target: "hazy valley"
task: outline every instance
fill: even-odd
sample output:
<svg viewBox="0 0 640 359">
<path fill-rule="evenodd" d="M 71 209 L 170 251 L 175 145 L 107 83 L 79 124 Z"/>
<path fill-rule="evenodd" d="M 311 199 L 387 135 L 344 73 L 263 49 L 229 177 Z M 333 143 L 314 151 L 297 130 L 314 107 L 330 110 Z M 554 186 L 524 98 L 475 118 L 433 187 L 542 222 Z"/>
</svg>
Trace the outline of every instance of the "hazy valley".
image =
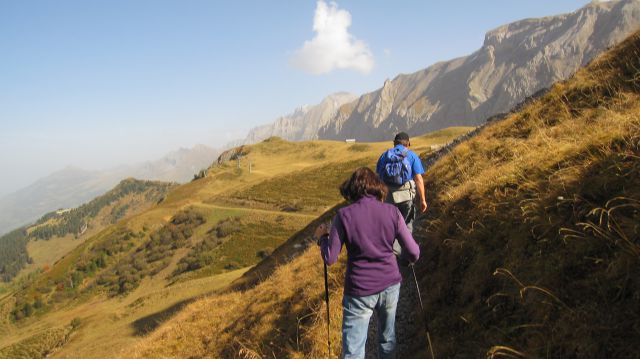
<svg viewBox="0 0 640 359">
<path fill-rule="evenodd" d="M 11 230 L 34 221 L 46 213 L 55 210 L 75 207 L 104 193 L 126 178 L 131 177 L 141 179 L 183 183 L 190 181 L 199 170 L 207 167 L 218 155 L 218 151 L 203 145 L 199 145 L 189 149 L 180 149 L 170 153 L 158 160 L 145 162 L 135 165 L 120 166 L 112 169 L 99 171 L 90 171 L 74 167 L 68 167 L 40 179 L 24 188 L 0 198 L 0 235 Z"/>
</svg>

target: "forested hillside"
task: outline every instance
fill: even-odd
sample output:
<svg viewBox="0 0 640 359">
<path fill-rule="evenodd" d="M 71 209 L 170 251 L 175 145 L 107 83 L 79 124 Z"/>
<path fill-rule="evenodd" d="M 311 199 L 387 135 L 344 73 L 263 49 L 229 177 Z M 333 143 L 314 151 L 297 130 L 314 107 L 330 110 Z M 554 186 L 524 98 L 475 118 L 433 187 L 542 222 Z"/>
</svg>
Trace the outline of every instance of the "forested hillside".
<svg viewBox="0 0 640 359">
<path fill-rule="evenodd" d="M 5 282 L 10 281 L 30 260 L 26 248 L 28 238 L 26 228 L 22 227 L 0 237 L 0 279 Z"/>
</svg>

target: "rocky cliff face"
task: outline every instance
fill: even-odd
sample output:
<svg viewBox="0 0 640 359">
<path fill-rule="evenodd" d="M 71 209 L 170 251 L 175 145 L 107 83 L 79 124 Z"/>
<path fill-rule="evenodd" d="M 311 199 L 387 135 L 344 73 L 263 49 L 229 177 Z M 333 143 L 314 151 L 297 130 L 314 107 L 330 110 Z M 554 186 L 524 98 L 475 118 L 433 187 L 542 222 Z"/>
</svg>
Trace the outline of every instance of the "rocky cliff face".
<svg viewBox="0 0 640 359">
<path fill-rule="evenodd" d="M 317 137 L 321 139 L 336 139 L 355 138 L 361 140 L 389 140 L 394 132 L 405 131 L 415 135 L 455 125 L 479 125 L 489 117 L 509 110 L 529 96 L 559 80 L 566 79 L 601 52 L 624 39 L 640 26 L 640 0 L 622 0 L 607 2 L 593 2 L 573 13 L 537 19 L 527 19 L 502 26 L 487 33 L 482 47 L 471 55 L 445 62 L 438 63 L 424 70 L 387 80 L 381 89 L 362 96 L 355 101 L 343 105 L 332 119 L 319 129 Z"/>
<path fill-rule="evenodd" d="M 334 116 L 339 107 L 348 102 L 355 100 L 358 96 L 343 92 L 330 95 L 324 99 L 320 104 L 313 106 L 304 106 L 297 109 L 292 113 L 279 118 L 272 123 L 254 128 L 250 131 L 244 141 L 245 145 L 259 142 L 270 137 L 276 136 L 291 141 L 296 141 L 316 139 L 319 128 L 326 125 Z"/>
</svg>

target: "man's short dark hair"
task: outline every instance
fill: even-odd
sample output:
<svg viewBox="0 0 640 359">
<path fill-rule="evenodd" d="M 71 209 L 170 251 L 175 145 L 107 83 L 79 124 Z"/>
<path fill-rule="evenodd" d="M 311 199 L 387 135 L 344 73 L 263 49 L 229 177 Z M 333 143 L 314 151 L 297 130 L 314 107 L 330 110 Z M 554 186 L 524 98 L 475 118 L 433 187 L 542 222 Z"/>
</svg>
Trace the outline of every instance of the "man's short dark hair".
<svg viewBox="0 0 640 359">
<path fill-rule="evenodd" d="M 361 167 L 354 172 L 349 179 L 344 182 L 340 187 L 340 193 L 347 201 L 354 202 L 366 195 L 370 195 L 375 197 L 382 202 L 387 196 L 387 187 L 373 171 L 366 167 Z"/>
<path fill-rule="evenodd" d="M 406 147 L 410 145 L 409 135 L 405 132 L 401 132 L 397 134 L 396 135 L 394 139 L 394 146 L 396 146 L 400 144 Z"/>
</svg>

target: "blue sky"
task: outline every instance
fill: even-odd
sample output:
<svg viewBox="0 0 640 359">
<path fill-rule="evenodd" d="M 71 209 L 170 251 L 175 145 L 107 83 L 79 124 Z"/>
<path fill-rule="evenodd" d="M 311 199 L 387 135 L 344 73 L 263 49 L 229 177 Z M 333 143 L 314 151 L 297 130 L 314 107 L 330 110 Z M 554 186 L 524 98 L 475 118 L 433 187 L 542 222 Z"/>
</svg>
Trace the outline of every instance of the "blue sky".
<svg viewBox="0 0 640 359">
<path fill-rule="evenodd" d="M 0 195 L 22 187 L 38 178 L 69 165 L 90 169 L 97 169 L 159 158 L 168 151 L 201 143 L 214 147 L 244 136 L 250 127 L 269 122 L 303 104 L 314 104 L 330 93 L 347 91 L 359 94 L 375 90 L 388 78 L 422 69 L 436 62 L 468 54 L 480 47 L 486 31 L 512 21 L 573 11 L 589 2 L 584 0 L 407 1 L 349 0 L 322 3 L 331 12 L 350 15 L 346 52 L 354 51 L 354 59 L 336 67 L 329 63 L 313 64 L 313 49 L 302 50 L 306 41 L 315 47 L 314 16 L 319 5 L 317 1 L 231 1 L 53 0 L 31 1 L 0 1 L 0 166 L 4 175 L 0 179 Z M 331 31 L 323 44 L 341 39 Z"/>
</svg>

